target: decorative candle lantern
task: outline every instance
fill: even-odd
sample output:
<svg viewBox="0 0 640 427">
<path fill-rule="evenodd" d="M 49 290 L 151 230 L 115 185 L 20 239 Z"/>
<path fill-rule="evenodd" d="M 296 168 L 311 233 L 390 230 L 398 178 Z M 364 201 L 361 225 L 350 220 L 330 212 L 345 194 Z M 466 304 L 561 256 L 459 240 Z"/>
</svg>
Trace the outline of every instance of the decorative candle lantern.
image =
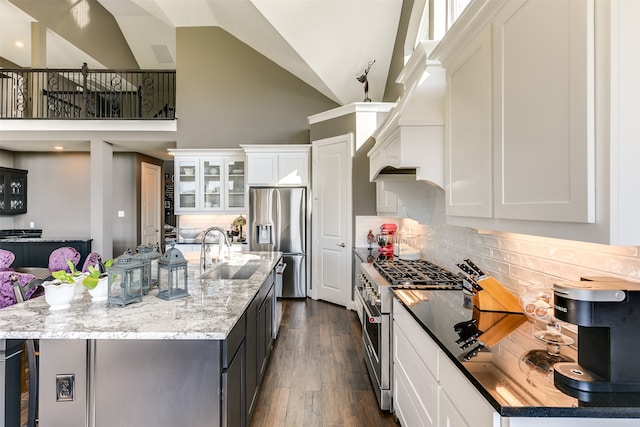
<svg viewBox="0 0 640 427">
<path fill-rule="evenodd" d="M 175 247 L 175 241 L 158 261 L 158 297 L 167 300 L 171 300 L 188 296 L 188 278 L 187 261 L 179 250 Z"/>
<path fill-rule="evenodd" d="M 143 263 L 144 267 L 143 283 L 142 288 L 145 296 L 151 288 L 158 285 L 158 280 L 157 275 L 154 279 L 152 272 L 158 268 L 153 264 L 157 264 L 157 260 L 160 256 L 157 245 L 141 245 L 136 248 L 136 254 L 132 256 L 134 259 Z"/>
<path fill-rule="evenodd" d="M 139 302 L 142 300 L 142 291 L 144 271 L 144 264 L 134 259 L 130 253 L 125 252 L 113 263 L 108 272 L 108 290 L 107 303 L 122 306 L 132 303 Z"/>
</svg>

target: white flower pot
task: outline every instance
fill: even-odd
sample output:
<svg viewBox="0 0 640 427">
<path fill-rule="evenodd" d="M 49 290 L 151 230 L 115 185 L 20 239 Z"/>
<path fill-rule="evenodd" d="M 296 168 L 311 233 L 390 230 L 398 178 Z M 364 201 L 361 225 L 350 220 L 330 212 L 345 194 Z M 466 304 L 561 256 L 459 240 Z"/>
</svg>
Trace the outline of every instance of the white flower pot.
<svg viewBox="0 0 640 427">
<path fill-rule="evenodd" d="M 68 284 L 70 283 L 63 283 L 58 280 L 43 283 L 45 296 L 45 301 L 50 305 L 49 310 L 59 310 L 68 308 L 74 297 L 75 291 L 76 283 Z"/>
<path fill-rule="evenodd" d="M 93 302 L 107 301 L 108 291 L 108 277 L 104 277 L 99 279 L 98 280 L 98 285 L 93 289 L 89 289 L 88 291 L 91 296 Z"/>
<path fill-rule="evenodd" d="M 83 296 L 86 289 L 82 282 L 86 276 L 86 274 L 84 273 L 80 275 L 75 279 L 75 285 L 76 283 L 75 290 L 74 299 L 81 299 Z"/>
</svg>

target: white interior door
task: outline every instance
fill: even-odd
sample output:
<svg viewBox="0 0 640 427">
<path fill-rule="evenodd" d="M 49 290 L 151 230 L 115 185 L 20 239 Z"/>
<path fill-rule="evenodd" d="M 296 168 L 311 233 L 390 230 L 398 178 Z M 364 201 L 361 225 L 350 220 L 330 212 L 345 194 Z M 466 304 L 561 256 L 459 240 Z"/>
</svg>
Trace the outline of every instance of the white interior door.
<svg viewBox="0 0 640 427">
<path fill-rule="evenodd" d="M 351 184 L 353 145 L 353 134 L 348 134 L 312 142 L 313 158 L 312 186 L 313 192 L 313 205 L 312 226 L 313 230 L 312 281 L 312 297 L 345 306 L 349 305 L 349 296 L 351 269 L 352 201 Z"/>
<path fill-rule="evenodd" d="M 142 162 L 141 165 L 141 228 L 142 232 L 141 241 L 143 245 L 153 245 L 158 244 L 160 240 L 161 220 L 161 170 L 160 166 Z"/>
</svg>

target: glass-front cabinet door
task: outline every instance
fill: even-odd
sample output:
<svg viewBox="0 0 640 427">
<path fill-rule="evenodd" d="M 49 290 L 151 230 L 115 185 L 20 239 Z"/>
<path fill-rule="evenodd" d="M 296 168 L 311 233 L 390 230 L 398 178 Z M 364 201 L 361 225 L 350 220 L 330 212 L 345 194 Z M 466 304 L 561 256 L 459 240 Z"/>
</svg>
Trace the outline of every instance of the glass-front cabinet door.
<svg viewBox="0 0 640 427">
<path fill-rule="evenodd" d="M 198 209 L 197 202 L 198 201 L 197 192 L 198 188 L 199 162 L 197 158 L 176 158 L 175 161 L 176 162 L 175 187 L 174 191 L 177 196 L 175 201 L 176 205 L 176 211 L 195 211 Z"/>
<path fill-rule="evenodd" d="M 228 150 L 218 155 L 210 155 L 214 150 L 184 150 L 189 151 L 188 155 L 177 154 L 174 158 L 174 173 L 175 179 L 174 188 L 175 214 L 237 212 L 244 213 L 246 202 L 246 182 L 245 178 L 246 164 L 245 156 L 233 154 Z"/>
<path fill-rule="evenodd" d="M 245 158 L 243 156 L 236 159 L 229 159 L 227 163 L 227 210 L 243 210 L 245 206 Z"/>
<path fill-rule="evenodd" d="M 206 159 L 206 158 L 202 160 L 202 187 L 203 191 L 202 210 L 221 210 L 223 206 L 223 192 L 224 188 L 222 187 L 223 171 L 223 160 L 219 158 Z"/>
<path fill-rule="evenodd" d="M 6 168 L 0 168 L 0 215 L 10 215 L 23 214 L 27 212 L 27 171 L 18 169 Z"/>
</svg>

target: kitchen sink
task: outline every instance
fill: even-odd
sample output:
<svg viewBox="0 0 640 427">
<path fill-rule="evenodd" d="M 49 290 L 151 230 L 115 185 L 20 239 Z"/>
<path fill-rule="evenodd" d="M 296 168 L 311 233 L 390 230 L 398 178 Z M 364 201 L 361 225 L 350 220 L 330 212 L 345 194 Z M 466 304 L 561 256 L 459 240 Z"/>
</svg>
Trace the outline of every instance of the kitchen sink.
<svg viewBox="0 0 640 427">
<path fill-rule="evenodd" d="M 249 263 L 237 265 L 226 263 L 222 263 L 202 276 L 203 279 L 220 280 L 248 280 L 256 271 L 260 264 L 258 263 Z"/>
</svg>

